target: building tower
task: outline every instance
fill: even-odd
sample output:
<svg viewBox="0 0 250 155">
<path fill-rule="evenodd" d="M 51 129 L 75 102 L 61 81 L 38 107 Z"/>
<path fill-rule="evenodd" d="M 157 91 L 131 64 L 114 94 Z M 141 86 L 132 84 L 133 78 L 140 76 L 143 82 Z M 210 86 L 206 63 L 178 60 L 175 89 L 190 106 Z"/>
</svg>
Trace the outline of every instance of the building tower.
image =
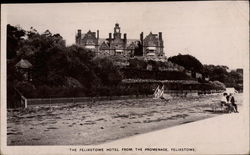
<svg viewBox="0 0 250 155">
<path fill-rule="evenodd" d="M 114 39 L 121 39 L 121 35 L 120 28 L 118 23 L 116 23 L 114 29 L 114 35 L 113 33 L 114 37 L 113 35 Z"/>
</svg>

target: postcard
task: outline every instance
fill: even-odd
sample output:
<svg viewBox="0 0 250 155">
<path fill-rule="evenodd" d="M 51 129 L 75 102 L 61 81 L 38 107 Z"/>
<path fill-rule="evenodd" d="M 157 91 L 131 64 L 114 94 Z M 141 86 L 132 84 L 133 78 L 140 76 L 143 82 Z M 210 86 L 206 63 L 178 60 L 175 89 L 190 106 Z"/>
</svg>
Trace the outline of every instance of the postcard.
<svg viewBox="0 0 250 155">
<path fill-rule="evenodd" d="M 73 155 L 82 154 L 175 154 L 249 154 L 249 1 L 185 1 L 181 2 L 138 2 L 54 3 L 1 4 L 1 154 L 5 155 L 28 154 L 37 154 L 42 155 L 53 154 L 69 154 Z"/>
</svg>

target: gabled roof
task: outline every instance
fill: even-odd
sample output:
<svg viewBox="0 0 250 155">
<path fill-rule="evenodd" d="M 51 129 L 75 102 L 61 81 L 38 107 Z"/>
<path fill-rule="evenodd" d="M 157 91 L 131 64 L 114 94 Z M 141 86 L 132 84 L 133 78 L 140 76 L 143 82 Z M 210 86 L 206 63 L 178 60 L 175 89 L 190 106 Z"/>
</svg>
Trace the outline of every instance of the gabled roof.
<svg viewBox="0 0 250 155">
<path fill-rule="evenodd" d="M 162 46 L 162 43 L 159 39 L 157 34 L 153 34 L 151 31 L 150 34 L 145 37 L 143 41 L 144 41 L 144 46 L 154 46 L 152 47 L 157 46 Z"/>
<path fill-rule="evenodd" d="M 21 59 L 15 66 L 19 68 L 27 69 L 32 67 L 32 64 L 27 60 Z"/>
<path fill-rule="evenodd" d="M 104 41 L 100 46 L 101 51 L 103 48 L 103 50 L 108 49 L 109 49 L 109 47 Z"/>
<path fill-rule="evenodd" d="M 150 40 L 154 39 L 158 39 L 157 36 L 157 34 L 153 34 L 151 31 L 150 34 L 146 36 L 144 40 L 149 39 Z"/>
<path fill-rule="evenodd" d="M 127 48 L 130 49 L 135 49 L 135 45 L 133 41 L 131 44 L 129 44 Z"/>
<path fill-rule="evenodd" d="M 100 45 L 104 42 L 108 42 L 107 39 L 108 38 L 99 38 L 98 41 L 99 46 Z"/>
</svg>

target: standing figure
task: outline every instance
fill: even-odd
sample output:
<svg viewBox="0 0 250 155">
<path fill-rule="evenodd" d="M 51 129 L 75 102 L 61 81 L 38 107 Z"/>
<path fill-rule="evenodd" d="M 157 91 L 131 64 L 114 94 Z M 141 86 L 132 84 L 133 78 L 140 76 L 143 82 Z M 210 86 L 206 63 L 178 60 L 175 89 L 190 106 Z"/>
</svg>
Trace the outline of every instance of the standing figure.
<svg viewBox="0 0 250 155">
<path fill-rule="evenodd" d="M 233 107 L 233 111 L 237 113 L 238 113 L 237 103 L 236 105 L 235 102 L 236 102 L 234 96 L 233 97 L 232 93 L 230 93 L 230 102 Z"/>
<path fill-rule="evenodd" d="M 234 111 L 234 108 L 232 104 L 231 103 L 231 94 L 228 94 L 226 97 L 226 102 L 227 100 L 226 104 L 227 102 L 226 107 L 227 105 L 227 111 L 230 113 Z"/>
<path fill-rule="evenodd" d="M 224 106 L 226 106 L 227 102 L 227 93 L 223 93 L 223 95 L 221 99 L 221 104 L 222 108 Z"/>
</svg>

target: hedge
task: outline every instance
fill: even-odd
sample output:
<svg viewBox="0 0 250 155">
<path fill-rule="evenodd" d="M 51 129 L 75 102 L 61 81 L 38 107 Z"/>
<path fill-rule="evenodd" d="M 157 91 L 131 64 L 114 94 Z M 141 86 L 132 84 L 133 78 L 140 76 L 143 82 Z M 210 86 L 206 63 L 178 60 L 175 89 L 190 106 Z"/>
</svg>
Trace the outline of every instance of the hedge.
<svg viewBox="0 0 250 155">
<path fill-rule="evenodd" d="M 188 80 L 193 79 L 187 75 L 183 72 L 177 71 L 159 71 L 151 70 L 153 71 L 147 70 L 127 68 L 123 68 L 119 70 L 122 72 L 123 78 L 124 79 L 146 79 L 163 80 Z"/>
</svg>

